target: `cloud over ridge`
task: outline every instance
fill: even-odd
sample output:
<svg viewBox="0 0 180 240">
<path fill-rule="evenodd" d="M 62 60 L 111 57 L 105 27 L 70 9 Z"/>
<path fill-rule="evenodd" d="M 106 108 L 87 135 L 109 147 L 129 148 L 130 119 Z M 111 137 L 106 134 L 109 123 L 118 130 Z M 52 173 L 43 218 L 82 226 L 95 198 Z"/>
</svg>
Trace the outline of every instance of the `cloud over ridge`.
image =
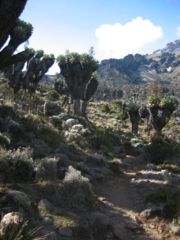
<svg viewBox="0 0 180 240">
<path fill-rule="evenodd" d="M 104 24 L 97 28 L 95 33 L 97 41 L 96 57 L 99 59 L 112 58 L 120 58 L 130 53 L 134 54 L 140 51 L 149 44 L 155 42 L 163 37 L 163 31 L 161 27 L 155 25 L 148 19 L 144 19 L 141 17 L 137 17 L 128 22 L 124 24 L 118 23 L 112 25 L 110 24 Z"/>
</svg>

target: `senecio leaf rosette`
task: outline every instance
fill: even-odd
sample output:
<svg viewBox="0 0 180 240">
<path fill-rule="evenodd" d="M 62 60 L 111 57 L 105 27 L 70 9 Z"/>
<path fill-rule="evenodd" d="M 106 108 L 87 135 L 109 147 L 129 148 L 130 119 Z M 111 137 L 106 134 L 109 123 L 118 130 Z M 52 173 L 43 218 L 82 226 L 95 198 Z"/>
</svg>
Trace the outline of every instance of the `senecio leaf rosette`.
<svg viewBox="0 0 180 240">
<path fill-rule="evenodd" d="M 138 103 L 133 102 L 129 102 L 129 104 L 128 102 L 126 107 L 128 111 L 134 112 L 139 110 L 140 106 Z"/>
<path fill-rule="evenodd" d="M 27 41 L 32 34 L 33 30 L 33 26 L 29 23 L 26 22 L 19 19 L 16 22 L 16 24 L 14 28 L 13 28 L 11 33 L 10 34 L 10 35 L 12 39 L 17 41 L 19 43 Z"/>
<path fill-rule="evenodd" d="M 175 111 L 177 108 L 179 104 L 179 103 L 178 99 L 174 96 L 168 96 L 170 97 L 163 98 L 161 102 L 161 106 L 162 108 L 166 108 L 170 110 L 171 111 Z"/>
<path fill-rule="evenodd" d="M 149 96 L 148 99 L 149 100 L 147 100 L 149 105 L 159 105 L 161 100 L 160 99 L 158 96 Z"/>
</svg>

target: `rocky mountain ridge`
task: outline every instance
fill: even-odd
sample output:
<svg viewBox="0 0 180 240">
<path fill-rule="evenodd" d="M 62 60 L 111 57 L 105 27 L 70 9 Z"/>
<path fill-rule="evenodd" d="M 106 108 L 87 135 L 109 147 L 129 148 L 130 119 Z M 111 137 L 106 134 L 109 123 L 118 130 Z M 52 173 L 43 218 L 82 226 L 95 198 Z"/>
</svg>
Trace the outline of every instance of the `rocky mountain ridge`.
<svg viewBox="0 0 180 240">
<path fill-rule="evenodd" d="M 135 54 L 135 55 L 130 54 L 121 59 L 108 59 L 101 62 L 97 73 L 100 84 L 100 88 L 106 93 L 106 89 L 111 89 L 111 91 L 123 89 L 126 85 L 130 85 L 132 87 L 137 85 L 142 86 L 146 85 L 155 81 L 162 84 L 165 84 L 167 88 L 171 89 L 174 88 L 176 93 L 175 94 L 179 95 L 180 83 L 179 84 L 180 76 L 180 40 L 174 41 L 176 42 L 168 43 L 166 47 L 160 50 L 158 50 L 148 55 Z"/>
</svg>

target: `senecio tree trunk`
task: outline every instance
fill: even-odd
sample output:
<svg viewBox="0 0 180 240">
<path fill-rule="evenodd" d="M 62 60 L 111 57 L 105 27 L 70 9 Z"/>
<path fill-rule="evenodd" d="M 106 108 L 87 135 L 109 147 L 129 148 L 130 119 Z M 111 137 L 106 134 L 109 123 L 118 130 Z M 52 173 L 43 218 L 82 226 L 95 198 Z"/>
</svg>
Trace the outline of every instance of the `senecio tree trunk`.
<svg viewBox="0 0 180 240">
<path fill-rule="evenodd" d="M 23 10 L 26 4 L 27 0 L 0 0 L 0 50 L 5 43 L 6 42 L 11 31 L 14 27 L 18 18 Z"/>
<path fill-rule="evenodd" d="M 127 104 L 126 108 L 129 114 L 130 119 L 132 128 L 132 133 L 136 135 L 138 134 L 140 119 L 140 115 L 139 110 L 140 106 L 136 103 L 135 102 L 131 102 Z"/>
<path fill-rule="evenodd" d="M 78 115 L 86 115 L 86 112 L 87 104 L 90 99 L 97 89 L 98 83 L 98 82 L 94 74 L 98 67 L 98 64 L 91 55 L 87 54 L 69 53 L 65 55 L 66 56 L 60 55 L 57 59 L 57 61 L 61 71 L 62 76 L 64 77 L 70 93 L 73 99 L 74 103 L 74 113 Z M 82 100 L 82 105 L 81 103 Z"/>
</svg>

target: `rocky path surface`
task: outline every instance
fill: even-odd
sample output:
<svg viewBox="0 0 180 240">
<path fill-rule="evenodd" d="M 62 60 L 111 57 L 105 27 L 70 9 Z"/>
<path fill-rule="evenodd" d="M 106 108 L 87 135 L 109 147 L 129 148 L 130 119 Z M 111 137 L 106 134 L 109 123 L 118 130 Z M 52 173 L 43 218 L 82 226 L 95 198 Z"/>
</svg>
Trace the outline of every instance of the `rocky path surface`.
<svg viewBox="0 0 180 240">
<path fill-rule="evenodd" d="M 160 185 L 166 183 L 163 181 L 158 181 L 155 179 L 150 179 L 142 178 L 142 174 L 138 171 L 119 175 L 106 180 L 100 185 L 96 186 L 96 192 L 100 206 L 101 211 L 103 211 L 105 215 L 109 217 L 115 238 L 112 239 L 127 240 L 176 240 L 180 238 L 171 233 L 168 224 L 164 220 L 160 220 L 160 218 L 146 219 L 140 214 L 143 210 L 147 208 L 147 204 L 144 203 L 144 196 L 148 191 L 148 187 L 154 189 Z"/>
</svg>

